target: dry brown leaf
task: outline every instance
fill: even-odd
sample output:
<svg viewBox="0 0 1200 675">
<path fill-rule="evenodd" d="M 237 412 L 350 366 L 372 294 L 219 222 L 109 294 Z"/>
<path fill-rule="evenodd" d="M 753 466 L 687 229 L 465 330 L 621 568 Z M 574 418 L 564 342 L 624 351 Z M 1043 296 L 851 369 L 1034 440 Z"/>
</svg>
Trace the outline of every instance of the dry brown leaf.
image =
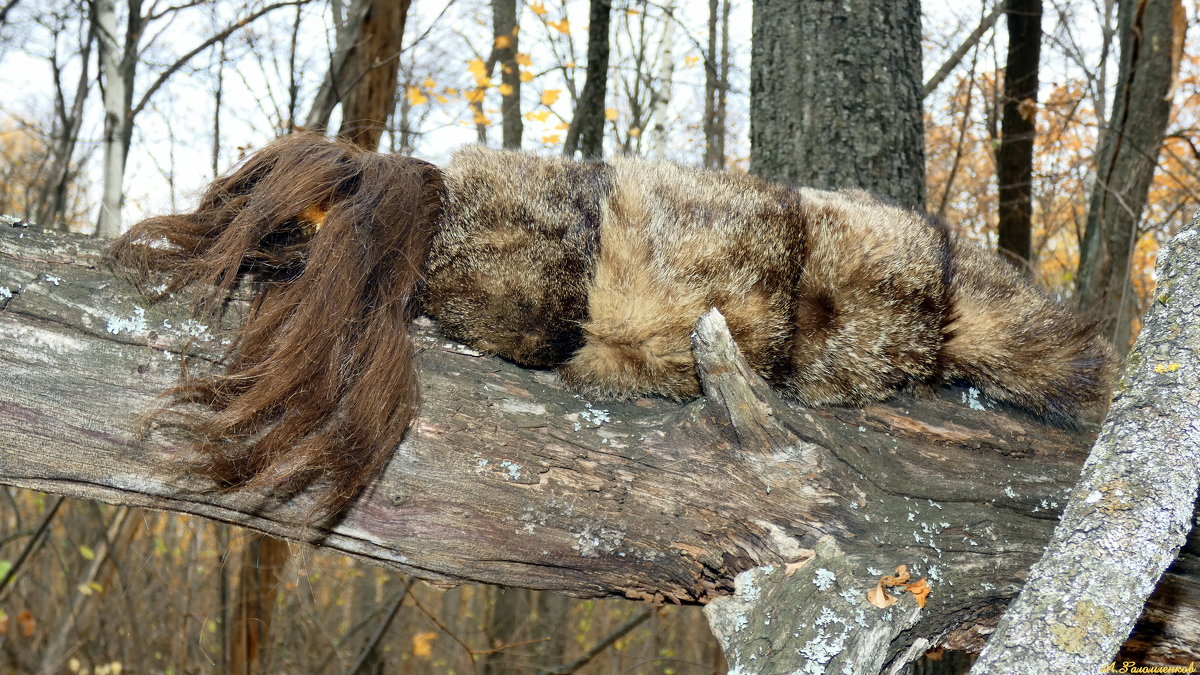
<svg viewBox="0 0 1200 675">
<path fill-rule="evenodd" d="M 896 572 L 895 576 L 885 576 L 881 578 L 880 583 L 887 586 L 898 586 L 908 583 L 910 576 L 906 565 L 900 565 L 896 567 Z"/>
<path fill-rule="evenodd" d="M 884 588 L 882 580 L 877 586 L 867 593 L 867 599 L 873 605 L 881 609 L 886 608 L 898 601 L 898 597 L 888 594 Z"/>
<path fill-rule="evenodd" d="M 795 571 L 799 569 L 809 562 L 814 559 L 816 554 L 814 550 L 810 549 L 801 549 L 800 552 L 801 557 L 795 561 L 787 564 L 785 567 L 785 576 L 789 577 L 793 575 Z"/>
<path fill-rule="evenodd" d="M 927 597 L 930 593 L 930 589 L 924 577 L 919 580 L 906 585 L 903 589 L 913 594 L 919 607 L 924 608 Z"/>
<path fill-rule="evenodd" d="M 29 610 L 22 610 L 17 616 L 17 621 L 23 637 L 28 638 L 33 637 L 36 631 L 36 620 L 33 615 Z"/>
</svg>

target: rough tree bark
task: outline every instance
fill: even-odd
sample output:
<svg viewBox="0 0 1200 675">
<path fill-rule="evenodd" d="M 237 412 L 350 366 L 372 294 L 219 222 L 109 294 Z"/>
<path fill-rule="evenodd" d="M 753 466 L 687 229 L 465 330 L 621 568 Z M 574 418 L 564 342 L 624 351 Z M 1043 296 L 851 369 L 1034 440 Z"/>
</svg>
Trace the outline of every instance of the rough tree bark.
<svg viewBox="0 0 1200 675">
<path fill-rule="evenodd" d="M 1118 17 L 1121 50 L 1118 80 L 1109 122 L 1101 134 L 1097 174 L 1089 204 L 1078 275 L 1078 291 L 1080 306 L 1106 318 L 1109 336 L 1122 352 L 1129 346 L 1133 305 L 1130 284 L 1130 269 L 1139 224 L 1169 116 L 1171 83 L 1178 65 L 1177 51 L 1182 49 L 1182 33 L 1186 28 L 1186 17 L 1181 0 L 1119 0 Z"/>
<path fill-rule="evenodd" d="M 1027 269 L 1032 260 L 1032 195 L 1033 155 L 1036 127 L 1038 76 L 1040 55 L 1042 7 L 1042 0 L 1007 0 L 1005 9 L 1009 38 L 1005 71 L 1000 144 L 996 156 L 998 191 L 998 250 L 1005 258 L 1023 269 Z"/>
<path fill-rule="evenodd" d="M 751 76 L 751 171 L 768 179 L 825 188 L 860 187 L 918 209 L 925 203 L 920 33 L 920 4 L 918 0 L 851 0 L 835 3 L 818 0 L 754 0 Z"/>
<path fill-rule="evenodd" d="M 1189 229 L 1179 234 L 1158 259 L 1156 298 L 1129 357 L 1129 368 L 1099 438 L 1086 463 L 1045 556 L 1030 572 L 1030 579 L 992 637 L 973 671 L 979 673 L 1097 672 L 1110 662 L 1141 614 L 1142 605 L 1188 536 L 1200 478 L 1200 396 L 1194 384 L 1200 371 L 1200 305 L 1200 244 L 1200 211 Z"/>
<path fill-rule="evenodd" d="M 612 0 L 591 0 L 589 19 L 586 81 L 577 103 L 564 143 L 564 154 L 570 158 L 578 151 L 586 160 L 603 156 L 604 117 L 610 47 L 609 38 L 611 19 Z"/>
<path fill-rule="evenodd" d="M 327 129 L 332 112 L 345 94 L 345 88 L 348 83 L 344 73 L 359 39 L 362 25 L 369 7 L 367 0 L 350 0 L 349 5 L 344 7 L 342 13 L 337 12 L 342 3 L 333 3 L 335 28 L 334 43 L 329 53 L 330 64 L 302 125 L 309 130 L 323 132 Z"/>
<path fill-rule="evenodd" d="M 493 0 L 492 5 L 493 18 L 494 56 L 501 69 L 501 82 L 502 148 L 520 150 L 523 131 L 520 95 L 521 85 L 519 65 L 517 59 L 519 39 L 518 13 L 516 0 Z"/>
<path fill-rule="evenodd" d="M 375 487 L 337 525 L 309 524 L 313 494 L 280 504 L 259 493 L 220 494 L 178 469 L 179 441 L 165 425 L 139 431 L 139 422 L 157 394 L 174 381 L 182 353 L 191 349 L 194 368 L 210 363 L 225 336 L 223 327 L 186 321 L 186 298 L 150 307 L 125 284 L 98 267 L 95 242 L 4 227 L 0 234 L 0 291 L 0 483 L 111 502 L 187 512 L 321 545 L 437 583 L 484 582 L 588 596 L 614 596 L 656 601 L 705 603 L 732 591 L 737 573 L 817 557 L 794 573 L 757 571 L 755 587 L 774 575 L 818 601 L 757 606 L 760 612 L 714 621 L 720 633 L 805 648 L 813 663 L 860 662 L 864 674 L 902 663 L 937 643 L 976 650 L 1041 553 L 1090 444 L 1090 435 L 1053 429 L 982 407 L 962 392 L 856 408 L 804 409 L 781 400 L 723 343 L 720 327 L 711 327 L 696 344 L 705 396 L 684 406 L 650 398 L 627 403 L 594 403 L 569 392 L 548 372 L 527 370 L 459 348 L 418 321 L 425 401 L 420 418 Z M 1191 544 L 1148 605 L 1157 632 L 1145 638 L 1151 659 L 1200 657 L 1200 612 L 1178 599 L 1200 597 L 1200 542 Z M 866 604 L 865 591 L 901 563 L 933 587 L 927 607 L 917 611 L 909 594 L 887 611 Z M 731 657 L 750 654 L 730 645 Z"/>
<path fill-rule="evenodd" d="M 401 46 L 410 0 L 369 0 L 360 27 L 359 39 L 341 72 L 347 79 L 334 88 L 345 92 L 342 104 L 342 119 L 337 135 L 371 151 L 377 149 L 389 115 L 394 107 Z"/>
</svg>

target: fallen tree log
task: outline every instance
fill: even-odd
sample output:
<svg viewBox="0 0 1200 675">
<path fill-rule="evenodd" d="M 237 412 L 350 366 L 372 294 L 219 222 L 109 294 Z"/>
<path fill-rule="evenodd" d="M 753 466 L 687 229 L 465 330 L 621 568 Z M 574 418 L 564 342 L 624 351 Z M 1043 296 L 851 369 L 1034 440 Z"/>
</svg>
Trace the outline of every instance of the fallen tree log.
<svg viewBox="0 0 1200 675">
<path fill-rule="evenodd" d="M 832 663 L 838 654 L 868 653 L 873 673 L 896 667 L 938 644 L 977 651 L 1043 551 L 1096 431 L 1068 432 L 1005 413 L 959 389 L 920 399 L 907 396 L 864 408 L 806 409 L 781 399 L 744 366 L 715 315 L 696 336 L 705 397 L 683 406 L 652 398 L 623 403 L 590 401 L 570 392 L 550 372 L 525 370 L 445 341 L 430 324 L 419 329 L 424 400 L 420 419 L 371 491 L 340 521 L 327 527 L 311 523 L 312 493 L 281 504 L 261 492 L 220 493 L 180 469 L 184 451 L 168 426 L 146 427 L 144 415 L 178 374 L 179 359 L 189 354 L 194 368 L 213 363 L 229 336 L 224 327 L 191 322 L 183 299 L 152 306 L 100 264 L 95 240 L 6 227 L 0 239 L 0 483 L 113 503 L 183 512 L 254 528 L 283 538 L 306 540 L 436 583 L 482 582 L 555 591 L 582 597 L 618 596 L 660 602 L 705 603 L 734 591 L 734 576 L 754 568 L 817 558 L 795 573 L 817 592 L 806 606 L 773 615 L 811 646 L 812 663 Z M 1200 658 L 1200 549 L 1195 535 L 1147 608 L 1155 628 L 1141 658 Z M 910 593 L 886 611 L 867 604 L 865 593 L 901 563 L 933 588 L 922 610 Z M 855 618 L 842 642 L 823 641 L 819 599 L 847 604 Z M 740 632 L 737 614 L 716 632 Z"/>
</svg>

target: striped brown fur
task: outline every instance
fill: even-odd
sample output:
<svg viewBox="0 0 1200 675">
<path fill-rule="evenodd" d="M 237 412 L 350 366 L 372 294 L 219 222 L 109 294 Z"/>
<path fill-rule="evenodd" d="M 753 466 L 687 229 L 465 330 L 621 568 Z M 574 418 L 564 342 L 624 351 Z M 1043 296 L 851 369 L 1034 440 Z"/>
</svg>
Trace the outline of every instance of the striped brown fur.
<svg viewBox="0 0 1200 675">
<path fill-rule="evenodd" d="M 269 145 L 210 188 L 195 213 L 145 220 L 113 245 L 113 259 L 142 273 L 165 272 L 173 291 L 195 281 L 210 286 L 209 305 L 225 298 L 236 280 L 249 274 L 266 281 L 224 374 L 184 382 L 173 392 L 175 403 L 200 402 L 208 411 L 193 418 L 206 471 L 225 486 L 264 485 L 293 489 L 329 474 L 335 481 L 330 511 L 344 507 L 372 477 L 412 420 L 418 387 L 405 324 L 418 275 L 425 273 L 419 302 L 448 336 L 526 366 L 557 369 L 568 383 L 595 396 L 625 398 L 648 394 L 684 399 L 700 394 L 689 338 L 695 321 L 711 307 L 719 308 L 751 366 L 782 391 L 811 405 L 858 405 L 886 399 L 901 390 L 961 382 L 1056 424 L 1069 425 L 1106 404 L 1115 368 L 1115 354 L 1093 325 L 1051 298 L 994 256 L 957 237 L 936 221 L 853 190 L 833 192 L 771 184 L 751 176 L 704 171 L 630 158 L 590 163 L 475 147 L 460 150 L 441 172 L 417 160 L 366 153 L 311 135 L 298 135 Z M 171 246 L 147 246 L 164 237 Z"/>
</svg>

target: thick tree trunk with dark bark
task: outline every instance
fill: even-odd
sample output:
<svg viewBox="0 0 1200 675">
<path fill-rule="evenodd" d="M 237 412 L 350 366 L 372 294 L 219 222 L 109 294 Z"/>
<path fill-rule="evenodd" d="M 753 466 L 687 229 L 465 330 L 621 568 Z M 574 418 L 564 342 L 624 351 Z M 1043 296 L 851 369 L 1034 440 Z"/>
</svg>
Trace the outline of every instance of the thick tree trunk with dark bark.
<svg viewBox="0 0 1200 675">
<path fill-rule="evenodd" d="M 1032 261 L 1032 195 L 1033 153 L 1036 130 L 1037 95 L 1041 32 L 1042 0 L 1006 0 L 1006 10 L 1009 40 L 1005 72 L 1000 144 L 997 151 L 998 207 L 998 249 L 1005 258 L 1021 267 L 1026 267 Z"/>
<path fill-rule="evenodd" d="M 754 0 L 751 78 L 751 171 L 768 179 L 825 188 L 860 187 L 919 210 L 924 204 L 924 153 L 920 35 L 920 4 L 918 0 L 852 0 L 837 3 L 814 0 Z"/>
<path fill-rule="evenodd" d="M 1171 82 L 1178 64 L 1174 56 L 1183 43 L 1175 40 L 1186 27 L 1186 17 L 1180 0 L 1119 0 L 1118 16 L 1121 51 L 1117 88 L 1108 125 L 1101 134 L 1097 174 L 1090 201 L 1078 275 L 1079 305 L 1107 319 L 1108 335 L 1122 352 L 1128 349 L 1134 303 L 1130 281 L 1130 271 L 1138 227 L 1170 113 Z"/>
<path fill-rule="evenodd" d="M 342 72 L 347 78 L 340 88 L 346 91 L 342 105 L 343 116 L 338 135 L 361 147 L 371 150 L 377 149 L 388 118 L 394 106 L 401 46 L 410 0 L 370 0 L 361 27 L 360 37 Z"/>
<path fill-rule="evenodd" d="M 626 403 L 590 401 L 571 393 L 550 372 L 526 370 L 458 347 L 418 321 L 424 401 L 421 416 L 374 487 L 336 524 L 312 523 L 313 491 L 281 504 L 257 492 L 220 493 L 180 469 L 181 442 L 167 426 L 138 427 L 157 395 L 174 381 L 184 352 L 202 369 L 222 350 L 225 328 L 189 322 L 183 297 L 153 307 L 98 265 L 95 241 L 4 227 L 0 234 L 0 444 L 0 483 L 106 501 L 193 513 L 287 538 L 307 540 L 438 583 L 483 582 L 588 596 L 617 596 L 654 601 L 705 603 L 731 592 L 739 572 L 817 557 L 793 573 L 755 572 L 759 582 L 779 576 L 813 597 L 801 604 L 758 606 L 761 613 L 713 619 L 721 636 L 800 635 L 799 650 L 836 628 L 849 654 L 869 654 L 871 667 L 900 664 L 936 644 L 977 649 L 1042 552 L 1092 439 L 1089 434 L 1062 431 L 982 407 L 958 390 L 922 399 L 905 396 L 864 408 L 806 409 L 782 400 L 745 365 L 716 314 L 701 322 L 695 347 L 705 397 L 684 405 L 649 398 Z M 1200 595 L 1196 537 L 1148 607 L 1159 630 L 1143 642 L 1178 656 L 1200 658 L 1200 616 L 1170 603 Z M 864 593 L 901 563 L 932 586 L 927 606 L 917 611 L 910 593 L 886 611 L 867 604 Z M 826 609 L 848 623 L 823 623 Z M 726 639 L 731 654 L 753 655 Z"/>
<path fill-rule="evenodd" d="M 523 132 L 520 95 L 521 85 L 519 65 L 517 59 L 519 40 L 518 11 L 516 0 L 493 0 L 492 7 L 493 14 L 494 56 L 501 69 L 501 83 L 502 147 L 506 149 L 520 150 Z"/>
<path fill-rule="evenodd" d="M 609 38 L 611 20 L 612 0 L 591 0 L 589 20 L 587 63 L 587 77 L 568 130 L 564 145 L 564 154 L 569 157 L 578 152 L 585 159 L 600 158 L 603 154 L 603 146 L 606 96 L 610 47 Z"/>
</svg>

